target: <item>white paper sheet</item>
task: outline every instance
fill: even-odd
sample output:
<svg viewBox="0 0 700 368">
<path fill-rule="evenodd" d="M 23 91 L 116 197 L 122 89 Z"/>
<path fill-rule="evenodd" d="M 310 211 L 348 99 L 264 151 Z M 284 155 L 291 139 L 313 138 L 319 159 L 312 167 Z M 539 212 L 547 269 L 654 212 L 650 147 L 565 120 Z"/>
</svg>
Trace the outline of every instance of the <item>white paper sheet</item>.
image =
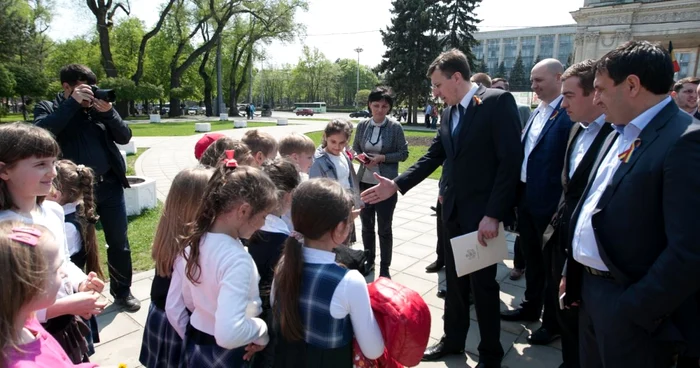
<svg viewBox="0 0 700 368">
<path fill-rule="evenodd" d="M 451 239 L 451 244 L 455 260 L 455 266 L 456 272 L 459 277 L 469 274 L 504 260 L 507 257 L 508 253 L 503 223 L 499 223 L 498 237 L 486 241 L 487 247 L 482 246 L 478 241 L 477 232 L 474 232 L 460 236 Z"/>
</svg>

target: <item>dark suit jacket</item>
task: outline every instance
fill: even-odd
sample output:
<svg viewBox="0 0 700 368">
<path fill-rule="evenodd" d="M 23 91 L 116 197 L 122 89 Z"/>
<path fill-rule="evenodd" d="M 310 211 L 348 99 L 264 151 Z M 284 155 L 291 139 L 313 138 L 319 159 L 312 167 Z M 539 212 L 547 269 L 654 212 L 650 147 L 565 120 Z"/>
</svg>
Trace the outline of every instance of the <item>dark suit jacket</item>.
<svg viewBox="0 0 700 368">
<path fill-rule="evenodd" d="M 501 220 L 507 219 L 511 215 L 515 202 L 515 192 L 522 160 L 522 150 L 519 143 L 520 121 L 515 100 L 510 93 L 495 89 L 490 89 L 480 86 L 475 95 L 479 99 L 480 103 L 473 98 L 466 112 L 460 121 L 455 145 L 451 136 L 451 124 L 442 124 L 427 153 L 395 180 L 401 193 L 405 193 L 427 177 L 442 164 L 443 168 L 442 182 L 443 208 L 443 218 L 447 221 L 458 206 L 457 216 L 461 228 L 465 233 L 477 230 L 479 222 L 485 215 Z M 441 121 L 450 123 L 453 106 L 444 110 Z"/>
<path fill-rule="evenodd" d="M 700 288 L 700 248 L 697 235 L 697 218 L 700 207 L 700 127 L 691 124 L 692 118 L 671 101 L 652 119 L 639 136 L 641 143 L 627 163 L 621 163 L 599 201 L 592 218 L 592 222 L 600 255 L 617 282 L 627 288 L 619 299 L 610 303 L 611 307 L 617 308 L 619 313 L 661 340 L 687 341 L 693 355 L 698 353 L 700 334 L 700 316 L 695 295 Z M 605 141 L 593 169 L 597 171 L 599 165 L 617 134 L 613 132 Z M 572 218 L 578 218 L 581 208 L 580 202 Z M 589 184 L 583 194 L 584 198 L 591 189 Z M 572 233 L 576 223 L 572 220 L 570 229 Z M 574 271 L 569 265 L 568 273 Z"/>
<path fill-rule="evenodd" d="M 528 158 L 527 167 L 527 183 L 525 195 L 525 205 L 533 214 L 550 217 L 555 213 L 562 194 L 561 175 L 567 143 L 572 123 L 560 101 L 557 107 L 547 120 Z M 525 141 L 531 125 L 529 121 L 522 136 L 522 148 L 524 151 Z M 534 120 L 535 113 L 529 119 Z"/>
<path fill-rule="evenodd" d="M 567 146 L 564 164 L 561 177 L 563 191 L 555 222 L 555 233 L 550 238 L 559 243 L 555 245 L 562 248 L 568 258 L 571 253 L 571 243 L 569 233 L 570 223 L 578 220 L 571 218 L 586 187 L 599 151 L 607 137 L 613 130 L 611 124 L 605 123 L 600 130 L 570 179 L 569 176 L 570 162 L 573 146 L 578 135 L 584 131 L 581 125 L 575 123 L 572 127 Z M 565 303 L 569 305 L 574 302 L 580 300 L 580 287 L 581 265 L 573 261 L 569 261 L 567 267 L 572 268 L 577 272 L 567 273 L 567 289 Z"/>
<path fill-rule="evenodd" d="M 700 120 L 700 110 L 697 110 L 699 111 L 695 111 L 697 112 L 693 115 L 695 119 Z"/>
</svg>

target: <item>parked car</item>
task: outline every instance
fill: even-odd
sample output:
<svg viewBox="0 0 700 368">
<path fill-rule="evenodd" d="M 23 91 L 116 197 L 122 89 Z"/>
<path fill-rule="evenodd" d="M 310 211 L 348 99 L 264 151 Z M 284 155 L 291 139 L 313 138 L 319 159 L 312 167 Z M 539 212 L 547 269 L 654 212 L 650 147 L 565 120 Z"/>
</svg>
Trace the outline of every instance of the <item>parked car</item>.
<svg viewBox="0 0 700 368">
<path fill-rule="evenodd" d="M 162 107 L 160 110 L 160 115 L 167 115 L 169 112 L 170 108 L 168 107 Z"/>
<path fill-rule="evenodd" d="M 314 115 L 314 111 L 312 109 L 304 108 L 303 109 L 299 109 L 296 111 L 296 115 L 299 116 L 312 116 Z"/>
<path fill-rule="evenodd" d="M 191 107 L 187 110 L 187 114 L 190 115 L 197 115 L 198 113 L 199 108 L 197 107 Z"/>
<path fill-rule="evenodd" d="M 348 115 L 352 118 L 359 118 L 357 117 L 363 118 L 367 118 L 371 117 L 371 113 L 367 110 L 360 110 L 358 111 L 353 112 Z"/>
</svg>

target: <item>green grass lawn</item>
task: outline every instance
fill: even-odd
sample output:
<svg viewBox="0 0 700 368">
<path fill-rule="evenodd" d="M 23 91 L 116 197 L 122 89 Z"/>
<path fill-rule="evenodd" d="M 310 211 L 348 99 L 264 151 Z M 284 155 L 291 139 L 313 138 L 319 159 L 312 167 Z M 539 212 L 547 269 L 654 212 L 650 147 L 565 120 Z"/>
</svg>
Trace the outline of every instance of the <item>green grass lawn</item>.
<svg viewBox="0 0 700 368">
<path fill-rule="evenodd" d="M 134 273 L 151 269 L 155 266 L 151 256 L 152 244 L 158 222 L 160 219 L 163 207 L 162 203 L 158 202 L 157 208 L 143 211 L 140 215 L 128 217 L 128 238 L 130 243 L 132 259 L 132 264 Z M 102 229 L 101 224 L 97 225 L 97 240 L 99 244 L 101 267 L 108 281 L 108 273 L 106 247 L 104 246 L 106 243 Z M 134 164 L 136 160 L 148 148 L 139 148 L 136 154 L 127 156 L 127 175 L 135 175 Z"/>
<path fill-rule="evenodd" d="M 187 136 L 197 134 L 194 130 L 195 121 L 186 121 L 188 122 L 166 123 L 138 124 L 131 124 L 130 127 L 134 136 L 140 137 L 147 136 Z M 212 131 L 218 131 L 222 130 L 233 129 L 233 121 L 217 121 L 215 122 L 210 122 Z M 254 122 L 248 121 L 248 126 L 253 128 L 267 126 L 275 126 L 277 123 L 267 122 Z"/>
<path fill-rule="evenodd" d="M 428 151 L 428 142 L 435 136 L 435 132 L 404 131 L 405 135 L 409 143 L 409 156 L 406 161 L 399 163 L 399 172 L 403 172 L 412 165 Z M 308 136 L 314 141 L 317 146 L 320 145 L 323 133 L 321 130 L 316 132 L 312 132 L 305 134 Z M 428 177 L 439 180 L 442 172 L 442 167 L 440 167 Z M 354 139 L 355 130 L 350 139 L 349 143 L 351 146 Z M 411 144 L 412 139 L 413 140 L 422 142 L 419 144 Z"/>
<path fill-rule="evenodd" d="M 4 123 L 21 122 L 23 121 L 23 115 L 21 114 L 14 114 L 12 113 L 0 118 L 0 123 Z M 32 120 L 32 116 L 30 113 L 28 117 L 28 118 Z"/>
</svg>

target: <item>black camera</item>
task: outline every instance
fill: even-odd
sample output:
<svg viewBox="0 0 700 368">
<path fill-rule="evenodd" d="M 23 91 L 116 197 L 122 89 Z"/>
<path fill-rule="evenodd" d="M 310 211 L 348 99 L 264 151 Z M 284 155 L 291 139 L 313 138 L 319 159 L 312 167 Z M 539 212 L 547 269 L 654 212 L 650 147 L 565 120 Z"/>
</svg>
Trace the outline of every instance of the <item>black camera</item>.
<svg viewBox="0 0 700 368">
<path fill-rule="evenodd" d="M 115 102 L 116 100 L 116 94 L 113 89 L 100 89 L 95 85 L 91 85 L 91 88 L 95 99 L 104 100 L 102 101 L 111 102 Z"/>
</svg>

